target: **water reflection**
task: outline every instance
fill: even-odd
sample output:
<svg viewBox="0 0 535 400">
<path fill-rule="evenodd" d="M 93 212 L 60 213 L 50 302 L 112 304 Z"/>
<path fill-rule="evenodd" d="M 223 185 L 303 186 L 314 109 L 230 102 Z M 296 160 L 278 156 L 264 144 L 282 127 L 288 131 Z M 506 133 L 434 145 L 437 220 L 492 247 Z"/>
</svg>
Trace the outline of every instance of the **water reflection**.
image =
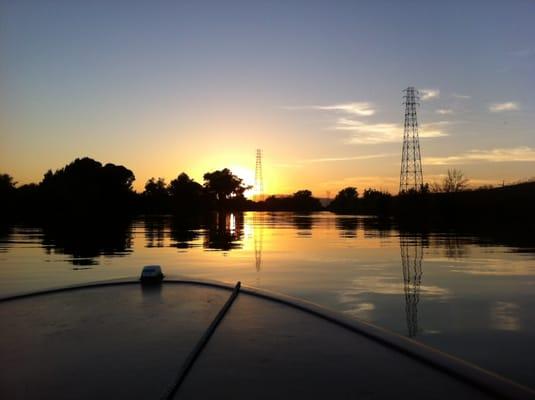
<svg viewBox="0 0 535 400">
<path fill-rule="evenodd" d="M 443 231 L 425 233 L 400 231 L 393 221 L 361 216 L 339 216 L 327 213 L 303 214 L 268 212 L 256 213 L 215 214 L 177 218 L 167 217 L 153 218 L 142 217 L 114 225 L 107 221 L 49 225 L 11 225 L 0 227 L 0 291 L 6 294 L 60 285 L 138 275 L 141 265 L 154 262 L 161 264 L 168 275 L 244 283 L 306 299 L 409 336 L 493 369 L 505 358 L 519 380 L 530 383 L 535 379 L 529 350 L 535 338 L 535 322 L 532 311 L 535 306 L 535 256 L 527 251 L 534 248 L 534 235 L 520 235 L 506 231 L 502 235 L 510 235 L 506 242 L 466 233 Z M 73 273 L 71 269 L 89 268 L 85 271 Z M 498 372 L 508 375 L 508 367 Z M 107 268 L 93 266 L 104 263 Z M 526 253 L 517 254 L 519 247 Z M 149 291 L 143 295 L 158 295 Z"/>
<path fill-rule="evenodd" d="M 308 237 L 312 235 L 312 230 L 314 223 L 313 214 L 303 214 L 301 215 L 293 215 L 292 221 L 296 229 L 297 235 L 301 237 Z"/>
<path fill-rule="evenodd" d="M 145 247 L 150 248 L 154 247 L 159 248 L 164 247 L 165 231 L 165 226 L 169 219 L 166 218 L 151 217 L 144 220 L 145 243 Z"/>
<path fill-rule="evenodd" d="M 406 323 L 409 337 L 413 337 L 417 335 L 418 331 L 418 306 L 420 298 L 420 289 L 423 271 L 422 268 L 424 242 L 428 240 L 421 236 L 406 236 L 400 235 L 400 248 L 403 276 L 403 286 L 405 302 Z"/>
<path fill-rule="evenodd" d="M 243 213 L 215 213 L 209 221 L 209 224 L 206 230 L 206 235 L 204 239 L 204 248 L 209 249 L 227 251 L 241 248 L 243 244 L 242 242 L 243 234 L 244 220 Z"/>
<path fill-rule="evenodd" d="M 11 235 L 12 231 L 12 227 L 9 225 L 1 224 L 0 222 L 0 253 L 7 253 L 9 249 L 9 239 Z"/>
<path fill-rule="evenodd" d="M 395 227 L 391 220 L 387 219 L 371 217 L 360 217 L 359 221 L 362 225 L 364 233 L 364 238 L 387 238 L 391 236 L 396 233 Z"/>
<path fill-rule="evenodd" d="M 506 331 L 519 331 L 521 327 L 520 326 L 520 318 L 519 320 L 520 309 L 519 305 L 511 302 L 498 301 L 493 304 L 491 311 L 491 319 L 492 327 L 497 330 Z"/>
<path fill-rule="evenodd" d="M 456 235 L 442 235 L 435 240 L 436 244 L 436 247 L 442 247 L 445 249 L 444 254 L 445 257 L 451 259 L 460 259 L 468 257 L 469 248 L 467 244 L 467 239 Z"/>
<path fill-rule="evenodd" d="M 359 225 L 359 218 L 352 216 L 347 217 L 343 216 L 339 216 L 341 217 L 337 217 L 335 222 L 336 228 L 339 232 L 339 236 L 343 238 L 357 238 L 357 229 Z"/>
<path fill-rule="evenodd" d="M 42 229 L 42 247 L 47 255 L 56 254 L 62 254 L 70 256 L 69 260 L 77 269 L 98 264 L 98 260 L 101 256 L 110 257 L 119 257 L 127 255 L 131 252 L 132 242 L 132 236 L 131 223 L 127 221 L 113 223 L 105 222 L 83 222 L 79 221 L 78 223 L 51 225 L 44 225 Z"/>
<path fill-rule="evenodd" d="M 262 257 L 263 243 L 264 227 L 265 221 L 261 214 L 255 214 L 253 217 L 253 237 L 254 243 L 255 265 L 256 272 L 260 272 L 262 265 Z"/>
<path fill-rule="evenodd" d="M 172 218 L 170 224 L 170 232 L 171 246 L 180 249 L 187 249 L 200 246 L 200 244 L 194 243 L 200 239 L 202 225 L 200 217 L 190 217 L 188 218 Z"/>
</svg>

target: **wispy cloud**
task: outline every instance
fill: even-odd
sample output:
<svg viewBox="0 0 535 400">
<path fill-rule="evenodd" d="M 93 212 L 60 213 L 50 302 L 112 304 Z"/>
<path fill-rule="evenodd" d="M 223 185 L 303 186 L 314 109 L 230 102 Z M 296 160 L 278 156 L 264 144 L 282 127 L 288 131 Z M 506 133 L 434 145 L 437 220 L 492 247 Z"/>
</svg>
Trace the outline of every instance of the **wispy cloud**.
<svg viewBox="0 0 535 400">
<path fill-rule="evenodd" d="M 469 95 L 454 93 L 453 92 L 452 97 L 459 99 L 471 99 L 471 96 Z"/>
<path fill-rule="evenodd" d="M 525 49 L 521 49 L 511 52 L 512 55 L 518 57 L 528 57 L 534 55 L 535 55 L 535 49 L 529 48 L 523 48 Z"/>
<path fill-rule="evenodd" d="M 422 100 L 429 100 L 434 98 L 438 98 L 440 94 L 440 90 L 438 89 L 421 89 L 420 91 L 419 89 L 421 101 Z"/>
<path fill-rule="evenodd" d="M 428 165 L 443 165 L 462 164 L 480 162 L 535 162 L 535 149 L 525 146 L 510 148 L 500 148 L 488 150 L 472 150 L 455 156 L 437 157 L 426 157 L 423 162 Z"/>
<path fill-rule="evenodd" d="M 349 161 L 368 160 L 373 159 L 384 158 L 394 156 L 398 156 L 398 153 L 379 153 L 377 154 L 372 154 L 353 156 L 329 157 L 318 158 L 297 160 L 291 163 L 282 163 L 276 164 L 277 167 L 288 168 L 303 168 L 308 164 L 315 163 L 319 163 L 340 162 Z"/>
<path fill-rule="evenodd" d="M 394 142 L 401 142 L 403 135 L 403 126 L 398 123 L 381 122 L 377 123 L 368 123 L 356 118 L 355 116 L 371 116 L 375 114 L 375 109 L 372 103 L 366 102 L 351 102 L 328 105 L 320 105 L 298 106 L 284 107 L 289 110 L 319 110 L 333 112 L 338 115 L 333 116 L 335 119 L 333 129 L 339 131 L 345 131 L 352 132 L 346 142 L 353 144 L 374 144 Z M 448 136 L 441 127 L 451 122 L 446 121 L 441 121 L 422 125 L 419 134 L 420 138 L 430 138 Z M 315 161 L 311 160 L 305 162 L 341 161 L 364 159 L 362 158 L 340 158 L 336 157 L 332 158 L 319 159 Z M 424 89 L 425 95 L 428 99 L 439 95 L 439 89 Z"/>
<path fill-rule="evenodd" d="M 365 116 L 370 116 L 375 114 L 375 110 L 372 104 L 367 102 L 351 102 L 349 103 L 345 103 L 330 105 L 320 105 L 312 106 L 311 108 L 319 110 L 336 111 L 354 115 Z"/>
<path fill-rule="evenodd" d="M 315 110 L 330 111 L 352 115 L 366 116 L 370 116 L 374 115 L 376 111 L 373 104 L 369 102 L 350 102 L 346 103 L 340 103 L 328 105 L 314 105 L 292 106 L 287 106 L 283 108 L 290 110 Z"/>
<path fill-rule="evenodd" d="M 395 192 L 399 186 L 399 176 L 349 176 L 322 182 L 321 181 L 320 186 L 326 189 L 337 189 L 350 186 L 356 186 L 360 188 L 371 187 L 375 188 L 379 190 Z M 399 158 L 395 163 L 396 167 L 399 163 Z"/>
<path fill-rule="evenodd" d="M 301 162 L 308 163 L 335 162 L 344 161 L 368 160 L 371 159 L 382 158 L 397 155 L 393 153 L 380 153 L 378 154 L 373 154 L 356 156 L 344 157 L 333 157 L 321 158 L 301 160 L 303 161 Z"/>
<path fill-rule="evenodd" d="M 374 144 L 394 142 L 401 142 L 403 135 L 403 129 L 402 125 L 394 123 L 367 123 L 357 120 L 346 118 L 339 118 L 334 129 L 353 132 L 347 143 L 356 144 Z M 448 121 L 439 121 L 439 122 L 422 125 L 419 135 L 422 138 L 430 138 L 446 136 L 448 135 L 439 128 L 449 123 Z"/>
<path fill-rule="evenodd" d="M 453 110 L 451 109 L 445 108 L 441 108 L 443 109 L 438 109 L 435 111 L 437 114 L 444 115 L 448 115 L 453 114 Z"/>
<path fill-rule="evenodd" d="M 489 111 L 494 112 L 500 112 L 507 111 L 518 110 L 519 107 L 518 103 L 514 102 L 504 102 L 502 103 L 494 103 L 489 105 Z"/>
</svg>

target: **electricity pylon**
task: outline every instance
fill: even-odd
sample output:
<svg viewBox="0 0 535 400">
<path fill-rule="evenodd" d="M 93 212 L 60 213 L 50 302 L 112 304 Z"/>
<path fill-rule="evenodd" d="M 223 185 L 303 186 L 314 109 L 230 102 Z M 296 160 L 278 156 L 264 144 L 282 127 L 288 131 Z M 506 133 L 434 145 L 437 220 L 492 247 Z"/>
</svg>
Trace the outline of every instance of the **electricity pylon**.
<svg viewBox="0 0 535 400">
<path fill-rule="evenodd" d="M 422 170 L 420 148 L 418 130 L 417 112 L 416 110 L 419 105 L 419 92 L 413 87 L 408 87 L 405 91 L 404 99 L 405 109 L 403 142 L 399 193 L 411 190 L 420 191 L 423 185 L 423 175 Z"/>
<path fill-rule="evenodd" d="M 256 153 L 256 163 L 255 174 L 254 197 L 256 201 L 262 201 L 264 196 L 264 186 L 262 170 L 262 150 L 257 148 Z"/>
</svg>

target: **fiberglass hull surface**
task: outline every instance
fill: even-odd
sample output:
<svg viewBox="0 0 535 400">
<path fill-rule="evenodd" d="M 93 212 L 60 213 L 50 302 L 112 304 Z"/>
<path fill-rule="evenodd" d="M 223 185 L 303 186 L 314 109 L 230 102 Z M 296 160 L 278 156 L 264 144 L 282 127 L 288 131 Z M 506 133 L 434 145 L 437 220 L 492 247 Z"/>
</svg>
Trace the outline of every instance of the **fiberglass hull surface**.
<svg viewBox="0 0 535 400">
<path fill-rule="evenodd" d="M 495 398 L 492 377 L 483 372 L 483 386 L 488 378 L 490 390 L 481 390 L 477 369 L 467 369 L 468 380 L 456 375 L 456 369 L 463 371 L 464 366 L 446 358 L 444 370 L 440 353 L 427 355 L 425 349 L 403 338 L 377 330 L 379 338 L 366 328 L 360 333 L 338 321 L 336 314 L 320 314 L 316 309 L 306 310 L 302 304 L 290 305 L 285 301 L 253 290 L 241 291 L 207 342 L 199 351 L 179 387 L 170 391 L 181 369 L 229 297 L 229 286 L 165 281 L 162 285 L 143 286 L 131 281 L 42 294 L 0 302 L 0 315 L 3 325 L 0 335 L 0 397 L 5 398 L 43 398 L 66 399 L 100 398 L 157 399 L 167 396 L 174 398 L 227 398 L 231 399 L 270 398 L 362 398 L 385 399 L 393 397 L 419 399 L 466 398 Z M 520 398 L 529 398 L 531 393 L 498 381 L 498 391 Z M 472 381 L 470 373 L 475 373 L 476 386 Z"/>
</svg>

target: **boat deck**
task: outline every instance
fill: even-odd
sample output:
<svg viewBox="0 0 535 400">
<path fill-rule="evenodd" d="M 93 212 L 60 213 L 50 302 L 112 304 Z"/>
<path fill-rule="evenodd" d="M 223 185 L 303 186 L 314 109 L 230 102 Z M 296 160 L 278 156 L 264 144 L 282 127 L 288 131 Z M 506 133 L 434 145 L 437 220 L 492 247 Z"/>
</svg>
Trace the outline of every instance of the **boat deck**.
<svg viewBox="0 0 535 400">
<path fill-rule="evenodd" d="M 181 282 L 150 286 L 124 282 L 120 284 L 59 291 L 0 302 L 0 317 L 3 322 L 0 334 L 0 397 L 7 399 L 53 398 L 58 399 L 113 398 L 144 399 L 175 398 L 261 399 L 284 398 L 390 399 L 395 397 L 415 399 L 530 398 L 533 392 L 497 377 L 493 384 L 492 375 L 432 350 L 408 340 L 359 322 L 347 322 L 340 316 L 282 298 L 247 289 L 229 301 L 232 287 Z M 225 304 L 230 307 L 224 315 L 221 311 Z M 218 315 L 223 318 L 219 324 L 213 322 Z"/>
</svg>

